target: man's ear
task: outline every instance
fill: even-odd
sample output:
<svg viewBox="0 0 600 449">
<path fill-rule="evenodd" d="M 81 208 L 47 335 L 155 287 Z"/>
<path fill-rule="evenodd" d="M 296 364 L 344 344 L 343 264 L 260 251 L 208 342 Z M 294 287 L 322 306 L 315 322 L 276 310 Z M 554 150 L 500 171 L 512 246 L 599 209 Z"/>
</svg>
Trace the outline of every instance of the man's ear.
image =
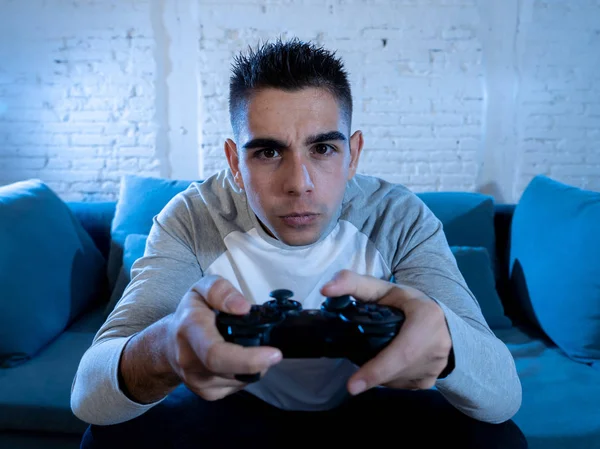
<svg viewBox="0 0 600 449">
<path fill-rule="evenodd" d="M 240 172 L 239 165 L 239 159 L 238 154 L 237 147 L 235 143 L 232 139 L 226 139 L 224 146 L 224 149 L 228 164 L 233 175 L 236 183 L 240 189 L 244 190 L 243 180 Z"/>
<path fill-rule="evenodd" d="M 363 148 L 364 143 L 362 131 L 359 130 L 354 132 L 350 138 L 350 158 L 351 158 L 349 167 L 348 180 L 352 179 L 356 173 L 361 152 Z"/>
</svg>

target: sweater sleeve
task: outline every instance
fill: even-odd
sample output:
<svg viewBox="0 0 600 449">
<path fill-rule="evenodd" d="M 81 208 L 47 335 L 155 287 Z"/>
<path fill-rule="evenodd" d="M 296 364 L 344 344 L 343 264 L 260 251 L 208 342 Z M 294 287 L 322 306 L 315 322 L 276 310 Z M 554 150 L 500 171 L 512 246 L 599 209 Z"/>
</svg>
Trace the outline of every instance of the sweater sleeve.
<svg viewBox="0 0 600 449">
<path fill-rule="evenodd" d="M 452 342 L 454 366 L 447 376 L 437 380 L 435 387 L 448 401 L 465 414 L 478 420 L 493 423 L 503 422 L 513 417 L 520 407 L 522 391 L 514 360 L 506 345 L 496 336 L 487 324 L 477 300 L 467 286 L 449 246 L 441 223 L 423 203 L 417 206 L 418 211 L 414 222 L 405 236 L 399 260 L 392 269 L 396 282 L 409 285 L 420 290 L 436 301 L 444 312 Z"/>
<path fill-rule="evenodd" d="M 96 334 L 90 347 L 82 357 L 72 384 L 71 409 L 76 416 L 88 424 L 107 425 L 123 422 L 139 416 L 163 400 L 150 404 L 139 404 L 129 399 L 120 388 L 118 378 L 119 362 L 126 343 L 133 336 L 175 310 L 179 302 L 188 290 L 203 275 L 195 253 L 190 212 L 184 197 L 179 194 L 154 219 L 146 244 L 144 255 L 133 264 L 131 271 L 131 279 L 120 300 Z"/>
</svg>

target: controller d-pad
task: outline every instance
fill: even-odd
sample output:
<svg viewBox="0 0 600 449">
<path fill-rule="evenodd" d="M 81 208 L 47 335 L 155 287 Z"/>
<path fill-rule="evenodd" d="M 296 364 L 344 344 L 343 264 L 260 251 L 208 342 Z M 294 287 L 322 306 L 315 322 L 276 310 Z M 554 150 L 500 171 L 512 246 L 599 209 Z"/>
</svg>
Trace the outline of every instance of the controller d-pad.
<svg viewBox="0 0 600 449">
<path fill-rule="evenodd" d="M 245 328 L 254 327 L 260 327 L 281 321 L 283 319 L 283 315 L 277 309 L 267 308 L 254 304 L 246 315 L 237 315 L 219 312 L 219 322 L 225 325 L 241 326 Z"/>
<path fill-rule="evenodd" d="M 257 305 L 252 305 L 251 308 L 250 312 L 244 316 L 244 320 L 246 324 L 256 324 L 260 323 L 263 317 L 267 318 L 268 316 L 268 312 L 266 313 L 262 311 L 261 310 Z"/>
</svg>

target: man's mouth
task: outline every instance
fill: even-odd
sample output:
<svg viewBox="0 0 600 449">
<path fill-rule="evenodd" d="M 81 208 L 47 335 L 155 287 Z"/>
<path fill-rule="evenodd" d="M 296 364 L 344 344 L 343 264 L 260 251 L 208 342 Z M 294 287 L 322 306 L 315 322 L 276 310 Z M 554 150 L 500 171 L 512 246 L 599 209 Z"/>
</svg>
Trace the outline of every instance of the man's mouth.
<svg viewBox="0 0 600 449">
<path fill-rule="evenodd" d="M 280 217 L 284 224 L 288 226 L 297 228 L 309 225 L 313 223 L 318 218 L 319 214 L 310 212 L 302 212 L 298 213 L 294 213 L 281 216 Z"/>
</svg>

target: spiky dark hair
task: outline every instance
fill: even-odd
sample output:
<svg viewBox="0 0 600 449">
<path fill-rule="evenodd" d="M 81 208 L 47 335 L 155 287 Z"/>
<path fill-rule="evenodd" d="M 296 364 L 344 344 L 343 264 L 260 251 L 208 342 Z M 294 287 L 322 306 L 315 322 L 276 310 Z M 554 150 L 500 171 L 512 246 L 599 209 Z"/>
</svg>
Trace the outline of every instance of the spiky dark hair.
<svg viewBox="0 0 600 449">
<path fill-rule="evenodd" d="M 238 115 L 241 111 L 246 101 L 250 99 L 252 93 L 264 88 L 275 88 L 287 91 L 296 91 L 308 87 L 323 88 L 330 92 L 338 101 L 349 126 L 351 121 L 353 104 L 348 75 L 340 58 L 336 57 L 335 52 L 329 51 L 312 43 L 308 43 L 295 38 L 285 42 L 279 39 L 272 43 L 266 42 L 255 49 L 249 48 L 247 55 L 240 54 L 234 58 L 230 82 L 229 105 L 231 124 L 236 134 Z"/>
</svg>

